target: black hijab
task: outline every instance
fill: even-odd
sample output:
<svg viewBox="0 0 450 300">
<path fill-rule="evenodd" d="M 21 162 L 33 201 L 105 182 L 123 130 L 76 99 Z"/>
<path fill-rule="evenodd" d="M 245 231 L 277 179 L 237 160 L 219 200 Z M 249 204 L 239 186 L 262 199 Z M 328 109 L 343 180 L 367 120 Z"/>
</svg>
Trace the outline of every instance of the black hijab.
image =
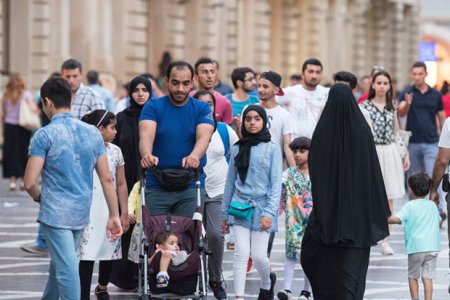
<svg viewBox="0 0 450 300">
<path fill-rule="evenodd" d="M 242 137 L 236 144 L 240 145 L 239 146 L 239 151 L 235 158 L 235 166 L 237 167 L 239 176 L 242 182 L 245 183 L 246 178 L 248 170 L 251 151 L 251 147 L 257 145 L 262 142 L 270 142 L 271 138 L 270 132 L 267 128 L 267 116 L 266 112 L 264 108 L 258 105 L 249 105 L 243 112 L 241 129 Z M 257 112 L 263 120 L 263 126 L 262 130 L 255 134 L 252 134 L 247 131 L 244 124 L 245 119 L 248 112 L 253 110 Z"/>
<path fill-rule="evenodd" d="M 140 165 L 139 138 L 139 128 L 138 124 L 143 105 L 139 105 L 132 97 L 132 94 L 137 85 L 141 83 L 145 86 L 150 93 L 149 99 L 150 99 L 152 90 L 150 81 L 146 77 L 138 76 L 131 81 L 129 86 L 130 106 L 117 114 L 117 134 L 113 143 L 120 147 L 125 161 L 125 176 L 129 193 L 130 193 L 134 185 L 139 178 L 139 173 L 141 169 Z"/>
<path fill-rule="evenodd" d="M 148 100 L 151 99 L 152 92 L 152 88 L 151 83 L 148 78 L 142 76 L 138 76 L 134 78 L 133 78 L 129 85 L 129 89 L 130 105 L 128 109 L 126 109 L 127 112 L 131 114 L 137 119 L 139 118 L 141 112 L 144 105 L 140 105 L 133 99 L 132 95 L 134 91 L 137 86 L 138 85 L 142 83 L 147 89 L 150 95 Z"/>
<path fill-rule="evenodd" d="M 330 88 L 327 103 L 313 134 L 309 156 L 309 166 L 314 206 L 307 228 L 311 234 L 324 243 L 352 247 L 369 247 L 389 235 L 387 220 L 390 214 L 385 188 L 372 134 L 369 126 L 366 122 L 356 102 L 349 86 L 339 83 Z"/>
</svg>

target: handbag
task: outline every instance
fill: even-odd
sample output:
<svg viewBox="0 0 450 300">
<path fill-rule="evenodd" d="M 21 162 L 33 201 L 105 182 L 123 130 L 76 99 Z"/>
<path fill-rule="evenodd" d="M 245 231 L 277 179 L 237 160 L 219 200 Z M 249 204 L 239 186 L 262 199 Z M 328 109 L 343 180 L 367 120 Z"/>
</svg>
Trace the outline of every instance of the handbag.
<svg viewBox="0 0 450 300">
<path fill-rule="evenodd" d="M 406 155 L 408 150 L 409 140 L 412 135 L 413 134 L 409 131 L 405 131 L 407 130 L 400 129 L 397 114 L 397 110 L 394 110 L 394 140 L 399 150 L 401 156 L 403 159 Z"/>
<path fill-rule="evenodd" d="M 181 191 L 186 189 L 191 184 L 195 177 L 195 172 L 191 169 L 160 169 L 156 167 L 150 168 L 160 184 L 163 188 L 168 191 Z"/>
<path fill-rule="evenodd" d="M 237 201 L 232 201 L 229 208 L 228 209 L 228 213 L 233 216 L 237 218 L 242 219 L 250 220 L 254 210 L 254 206 L 250 204 Z"/>
<path fill-rule="evenodd" d="M 41 121 L 38 115 L 32 111 L 29 104 L 27 100 L 22 100 L 20 104 L 19 117 L 19 125 L 24 128 L 30 131 L 35 131 L 40 128 L 41 128 Z"/>
</svg>

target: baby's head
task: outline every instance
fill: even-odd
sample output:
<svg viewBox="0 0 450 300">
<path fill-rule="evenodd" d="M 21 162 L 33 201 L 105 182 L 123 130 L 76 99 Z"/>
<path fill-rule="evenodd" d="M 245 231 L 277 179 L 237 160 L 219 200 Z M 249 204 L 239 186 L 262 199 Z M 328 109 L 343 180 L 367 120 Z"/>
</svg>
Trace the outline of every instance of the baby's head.
<svg viewBox="0 0 450 300">
<path fill-rule="evenodd" d="M 423 198 L 428 194 L 431 186 L 431 180 L 427 174 L 428 173 L 422 172 L 417 172 L 410 176 L 408 180 L 408 184 L 411 196 L 412 199 Z"/>
<path fill-rule="evenodd" d="M 168 232 L 164 232 L 157 235 L 155 241 L 157 248 L 164 250 L 176 251 L 177 253 L 180 249 L 178 243 L 178 239 L 176 235 L 174 233 Z"/>
</svg>

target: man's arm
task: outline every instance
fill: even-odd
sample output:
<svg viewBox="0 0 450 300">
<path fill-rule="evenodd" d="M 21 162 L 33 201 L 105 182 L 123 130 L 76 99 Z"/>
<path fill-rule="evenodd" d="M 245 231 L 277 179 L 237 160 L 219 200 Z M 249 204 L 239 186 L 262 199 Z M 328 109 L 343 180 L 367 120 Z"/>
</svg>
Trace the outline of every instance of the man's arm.
<svg viewBox="0 0 450 300">
<path fill-rule="evenodd" d="M 409 111 L 412 102 L 413 96 L 413 94 L 411 93 L 405 93 L 405 97 L 404 101 L 401 101 L 398 108 L 399 117 L 403 117 L 407 115 Z"/>
<path fill-rule="evenodd" d="M 432 182 L 430 190 L 430 199 L 435 201 L 437 205 L 438 203 L 439 205 L 439 200 L 438 196 L 437 189 L 444 175 L 446 169 L 450 160 L 450 148 L 445 148 L 439 147 L 438 153 L 435 162 L 432 175 Z"/>
<path fill-rule="evenodd" d="M 35 201 L 38 200 L 40 201 L 40 195 L 41 195 L 38 183 L 38 180 L 44 165 L 45 160 L 41 157 L 37 156 L 31 156 L 28 160 L 25 172 L 24 179 L 24 187 L 27 192 Z"/>
<path fill-rule="evenodd" d="M 289 145 L 291 142 L 291 134 L 286 134 L 284 135 L 283 136 L 283 148 L 286 160 L 289 166 L 290 167 L 294 167 L 296 164 L 294 158 L 293 152 L 292 151 L 289 147 Z"/>
<path fill-rule="evenodd" d="M 107 233 L 113 240 L 117 240 L 122 234 L 122 228 L 119 216 L 118 204 L 117 195 L 114 187 L 114 183 L 110 173 L 108 162 L 106 155 L 101 155 L 98 159 L 95 167 L 99 177 L 106 200 L 109 212 L 109 219 L 107 225 Z"/>
<path fill-rule="evenodd" d="M 209 124 L 203 123 L 196 126 L 196 142 L 192 151 L 188 156 L 183 158 L 182 162 L 182 166 L 187 169 L 188 168 L 197 168 L 199 165 L 201 159 L 205 153 L 207 149 L 212 135 L 215 128 Z"/>
<path fill-rule="evenodd" d="M 143 168 L 147 168 L 158 165 L 159 159 L 152 155 L 154 139 L 155 139 L 157 124 L 155 121 L 149 120 L 144 120 L 139 122 L 139 135 L 140 137 L 139 148 L 142 159 L 141 160 L 141 165 Z"/>
<path fill-rule="evenodd" d="M 438 111 L 437 115 L 439 120 L 439 125 L 438 123 L 439 127 L 438 128 L 440 134 L 442 131 L 442 129 L 444 125 L 444 123 L 446 119 L 446 115 L 444 110 L 440 110 L 442 111 Z"/>
</svg>

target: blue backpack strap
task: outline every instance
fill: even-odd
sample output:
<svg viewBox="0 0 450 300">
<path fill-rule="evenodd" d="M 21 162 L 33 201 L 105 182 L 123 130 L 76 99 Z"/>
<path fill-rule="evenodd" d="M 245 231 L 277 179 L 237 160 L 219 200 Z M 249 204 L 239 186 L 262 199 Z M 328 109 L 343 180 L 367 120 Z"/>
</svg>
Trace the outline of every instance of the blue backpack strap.
<svg viewBox="0 0 450 300">
<path fill-rule="evenodd" d="M 218 122 L 217 125 L 217 129 L 218 131 L 224 146 L 225 152 L 225 156 L 228 163 L 229 163 L 230 157 L 230 148 L 229 135 L 227 127 L 227 124 L 223 122 Z"/>
</svg>

